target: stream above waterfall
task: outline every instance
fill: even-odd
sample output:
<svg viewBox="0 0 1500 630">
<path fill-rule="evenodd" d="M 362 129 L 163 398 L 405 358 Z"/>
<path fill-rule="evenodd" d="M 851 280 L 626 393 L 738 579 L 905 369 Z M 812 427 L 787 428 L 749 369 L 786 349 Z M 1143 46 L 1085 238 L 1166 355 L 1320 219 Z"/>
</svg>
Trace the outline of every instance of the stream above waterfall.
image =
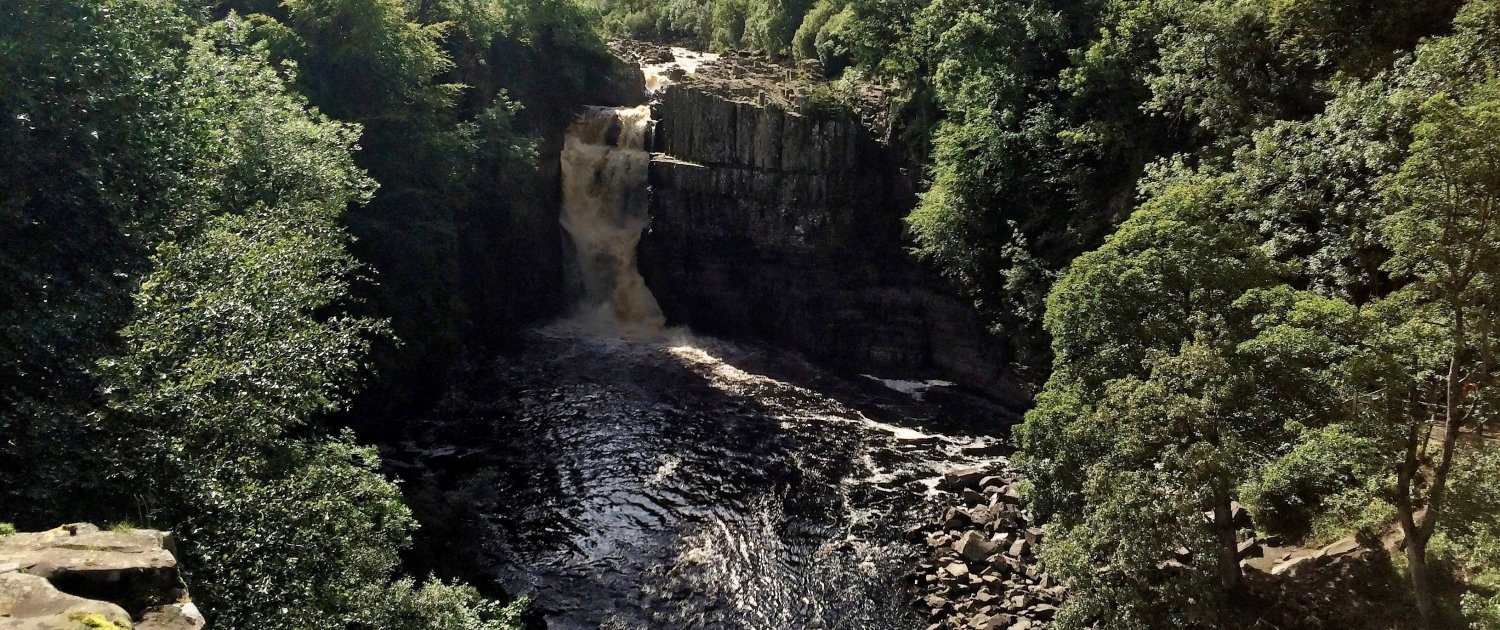
<svg viewBox="0 0 1500 630">
<path fill-rule="evenodd" d="M 449 545 L 451 554 L 475 556 L 483 579 L 529 597 L 550 628 L 921 628 L 908 603 L 906 576 L 920 547 L 902 539 L 902 530 L 931 516 L 933 487 L 943 470 L 1002 459 L 1007 412 L 947 386 L 828 373 L 787 352 L 667 331 L 648 339 L 601 336 L 590 326 L 565 322 L 529 333 L 523 350 L 491 365 L 475 367 L 395 459 L 407 462 L 402 474 L 447 477 L 474 506 L 474 529 Z"/>
</svg>

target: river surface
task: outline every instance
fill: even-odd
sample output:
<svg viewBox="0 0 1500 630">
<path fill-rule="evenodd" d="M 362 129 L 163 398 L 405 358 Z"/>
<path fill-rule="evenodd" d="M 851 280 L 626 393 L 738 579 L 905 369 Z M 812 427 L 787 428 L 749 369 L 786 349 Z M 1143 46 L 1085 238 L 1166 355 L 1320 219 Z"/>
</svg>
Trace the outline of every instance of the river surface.
<svg viewBox="0 0 1500 630">
<path fill-rule="evenodd" d="M 530 333 L 523 351 L 472 372 L 407 448 L 405 459 L 450 472 L 477 508 L 476 527 L 455 546 L 461 554 L 476 554 L 482 576 L 510 592 L 530 595 L 549 628 L 920 628 L 927 625 L 910 610 L 905 580 L 919 547 L 903 539 L 903 532 L 938 508 L 928 497 L 943 469 L 1002 459 L 1007 412 L 948 386 L 830 374 L 784 352 L 668 331 L 633 340 L 600 333 L 591 326 L 563 323 Z"/>
</svg>

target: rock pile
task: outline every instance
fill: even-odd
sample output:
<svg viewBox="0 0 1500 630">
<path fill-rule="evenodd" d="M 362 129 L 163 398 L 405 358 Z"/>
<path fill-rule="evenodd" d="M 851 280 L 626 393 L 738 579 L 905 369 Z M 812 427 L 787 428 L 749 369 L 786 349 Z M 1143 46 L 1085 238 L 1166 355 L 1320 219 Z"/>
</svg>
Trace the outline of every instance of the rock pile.
<svg viewBox="0 0 1500 630">
<path fill-rule="evenodd" d="M 1043 541 L 1043 530 L 1029 526 L 1016 485 L 1019 476 L 1011 470 L 991 471 L 977 466 L 946 472 L 939 487 L 951 501 L 936 521 L 909 529 L 907 537 L 924 542 L 928 549 L 927 558 L 920 563 L 913 579 L 917 592 L 912 604 L 925 611 L 932 622 L 928 630 L 950 629 L 1003 630 L 1039 630 L 1048 626 L 1068 592 L 1037 565 L 1035 553 Z"/>
<path fill-rule="evenodd" d="M 90 628 L 109 630 L 196 630 L 205 627 L 205 620 L 188 598 L 171 551 L 172 541 L 169 533 L 152 530 L 103 531 L 87 523 L 67 525 L 40 533 L 21 533 L 0 537 L 0 627 L 39 630 Z"/>
</svg>

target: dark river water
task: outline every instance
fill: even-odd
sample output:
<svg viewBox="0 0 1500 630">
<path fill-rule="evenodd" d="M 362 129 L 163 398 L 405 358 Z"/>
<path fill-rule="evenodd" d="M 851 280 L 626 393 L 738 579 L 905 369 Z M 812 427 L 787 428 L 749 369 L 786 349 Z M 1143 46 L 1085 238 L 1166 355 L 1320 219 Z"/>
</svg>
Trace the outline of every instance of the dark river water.
<svg viewBox="0 0 1500 630">
<path fill-rule="evenodd" d="M 942 470 L 1002 459 L 1009 412 L 948 386 L 831 374 L 783 352 L 671 332 L 636 341 L 595 334 L 578 325 L 560 324 L 531 333 L 522 352 L 473 371 L 396 459 L 438 471 L 473 504 L 472 527 L 445 547 L 509 592 L 528 594 L 549 628 L 920 628 L 926 625 L 909 607 L 905 577 L 919 549 L 901 534 L 939 509 L 928 497 Z"/>
</svg>

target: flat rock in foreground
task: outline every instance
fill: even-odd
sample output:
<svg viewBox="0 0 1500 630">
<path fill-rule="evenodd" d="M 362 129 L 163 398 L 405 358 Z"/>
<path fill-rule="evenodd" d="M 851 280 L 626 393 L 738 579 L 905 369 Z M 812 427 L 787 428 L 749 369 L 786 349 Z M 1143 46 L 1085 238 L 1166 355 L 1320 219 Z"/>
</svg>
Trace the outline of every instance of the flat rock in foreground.
<svg viewBox="0 0 1500 630">
<path fill-rule="evenodd" d="M 195 630 L 205 626 L 203 617 L 187 597 L 171 547 L 171 536 L 166 532 L 138 529 L 103 531 L 94 525 L 84 523 L 67 525 L 43 532 L 14 534 L 0 538 L 0 627 L 33 630 L 91 627 L 108 628 L 107 624 L 140 630 Z"/>
</svg>

